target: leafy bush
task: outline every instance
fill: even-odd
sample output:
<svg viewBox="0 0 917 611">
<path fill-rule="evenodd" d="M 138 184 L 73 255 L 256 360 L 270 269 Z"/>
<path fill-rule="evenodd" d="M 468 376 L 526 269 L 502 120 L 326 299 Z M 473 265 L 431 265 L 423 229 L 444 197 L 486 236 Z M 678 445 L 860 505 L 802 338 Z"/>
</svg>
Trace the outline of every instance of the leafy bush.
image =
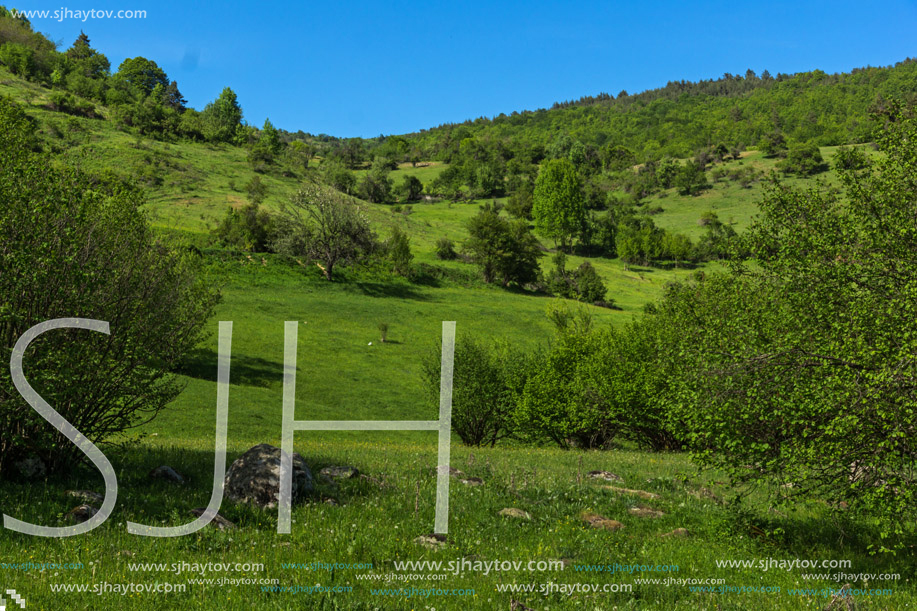
<svg viewBox="0 0 917 611">
<path fill-rule="evenodd" d="M 444 237 L 437 239 L 435 246 L 435 254 L 438 259 L 443 260 L 451 260 L 456 259 L 458 255 L 455 250 L 453 242 L 449 238 Z"/>
<path fill-rule="evenodd" d="M 327 161 L 322 163 L 321 167 L 322 177 L 324 183 L 345 194 L 351 194 L 355 192 L 356 184 L 356 176 L 346 166 L 338 162 Z"/>
<path fill-rule="evenodd" d="M 681 169 L 675 178 L 674 183 L 680 195 L 696 195 L 710 186 L 707 180 L 703 167 L 695 161 L 688 161 Z"/>
<path fill-rule="evenodd" d="M 69 114 L 90 117 L 96 116 L 94 105 L 88 101 L 82 100 L 69 93 L 60 91 L 55 91 L 50 94 L 50 105 L 53 110 Z"/>
<path fill-rule="evenodd" d="M 273 217 L 256 203 L 252 202 L 240 209 L 229 208 L 226 215 L 214 231 L 214 235 L 225 245 L 253 252 L 271 252 L 271 245 L 274 238 L 274 222 Z"/>
<path fill-rule="evenodd" d="M 394 273 L 403 276 L 410 276 L 412 268 L 411 263 L 414 257 L 410 248 L 410 240 L 408 235 L 399 226 L 395 225 L 392 229 L 391 235 L 385 243 L 384 248 L 387 258 L 390 262 Z"/>
<path fill-rule="evenodd" d="M 188 351 L 196 346 L 218 296 L 198 279 L 192 259 L 186 250 L 174 250 L 154 237 L 141 211 L 142 193 L 109 175 L 91 176 L 72 169 L 61 169 L 44 155 L 32 152 L 35 146 L 34 126 L 21 110 L 6 98 L 0 98 L 0 255 L 0 329 L 2 361 L 9 364 L 13 345 L 27 329 L 43 321 L 73 315 L 111 323 L 111 335 L 72 329 L 48 332 L 30 347 L 24 358 L 28 378 L 42 397 L 91 441 L 98 442 L 150 419 L 178 395 L 182 385 L 171 373 Z M 13 386 L 8 366 L 0 370 L 0 473 L 23 456 L 38 456 L 53 470 L 73 467 L 82 454 L 24 402 Z"/>
<path fill-rule="evenodd" d="M 11 42 L 0 45 L 0 63 L 6 66 L 12 73 L 24 78 L 30 78 L 35 72 L 37 68 L 35 58 L 35 50 L 22 44 Z"/>
<path fill-rule="evenodd" d="M 539 273 L 538 258 L 542 256 L 539 244 L 523 221 L 511 221 L 499 216 L 498 208 L 486 203 L 476 216 L 471 218 L 468 222 L 469 237 L 464 246 L 471 258 L 480 268 L 485 282 L 489 283 L 499 280 L 504 287 L 512 284 L 523 285 L 535 282 Z"/>
<path fill-rule="evenodd" d="M 790 149 L 786 159 L 778 163 L 777 167 L 787 174 L 795 174 L 801 176 L 809 176 L 827 170 L 827 164 L 825 164 L 818 146 L 814 144 L 803 144 Z"/>
<path fill-rule="evenodd" d="M 402 183 L 397 186 L 397 194 L 403 201 L 408 202 L 416 201 L 420 200 L 423 194 L 423 184 L 416 176 L 410 175 L 406 175 L 403 180 Z"/>
<path fill-rule="evenodd" d="M 540 357 L 530 371 L 516 415 L 519 430 L 534 439 L 546 437 L 562 447 L 606 448 L 618 435 L 650 450 L 669 450 L 681 448 L 682 439 L 671 416 L 672 406 L 669 401 L 669 376 L 673 370 L 666 361 L 668 353 L 662 349 L 664 336 L 671 328 L 656 325 L 654 321 L 633 323 L 620 330 L 594 328 L 587 313 L 562 307 L 549 312 L 558 328 L 558 335 L 548 352 Z"/>
<path fill-rule="evenodd" d="M 566 257 L 562 252 L 558 252 L 554 258 L 555 268 L 545 279 L 548 289 L 554 294 L 558 296 L 590 303 L 604 302 L 607 289 L 595 269 L 588 261 L 584 262 L 574 272 L 567 272 L 565 267 Z"/>
<path fill-rule="evenodd" d="M 596 396 L 590 383 L 590 365 L 601 352 L 606 335 L 576 324 L 567 324 L 558 334 L 550 349 L 538 361 L 524 387 L 515 416 L 518 430 L 531 440 L 547 438 L 561 447 L 606 448 L 619 431 L 618 424 L 600 399 Z"/>
<path fill-rule="evenodd" d="M 518 395 L 525 383 L 530 362 L 529 357 L 505 344 L 487 346 L 468 335 L 460 335 L 455 343 L 452 407 L 452 428 L 466 446 L 494 445 L 501 439 L 512 436 L 513 415 Z M 423 379 L 430 396 L 438 401 L 440 389 L 440 369 L 441 355 L 438 348 L 430 350 L 422 365 Z"/>
</svg>

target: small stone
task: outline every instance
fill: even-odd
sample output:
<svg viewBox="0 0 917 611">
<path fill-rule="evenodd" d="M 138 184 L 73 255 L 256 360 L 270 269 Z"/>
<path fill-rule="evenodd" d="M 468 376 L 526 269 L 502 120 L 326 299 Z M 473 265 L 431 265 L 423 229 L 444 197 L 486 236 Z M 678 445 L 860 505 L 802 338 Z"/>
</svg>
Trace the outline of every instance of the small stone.
<svg viewBox="0 0 917 611">
<path fill-rule="evenodd" d="M 224 517 L 217 513 L 216 513 L 211 521 L 209 525 L 218 529 L 219 530 L 237 529 L 236 525 Z M 198 508 L 190 510 L 190 513 L 196 517 L 201 517 L 207 511 L 206 508 Z"/>
<path fill-rule="evenodd" d="M 604 488 L 618 494 L 626 494 L 638 496 L 645 499 L 650 500 L 658 499 L 659 495 L 645 491 L 609 486 L 604 486 Z"/>
<path fill-rule="evenodd" d="M 532 516 L 527 512 L 523 510 L 516 508 L 509 507 L 511 508 L 504 508 L 498 512 L 501 516 L 531 520 Z"/>
<path fill-rule="evenodd" d="M 433 534 L 431 535 L 422 535 L 414 539 L 414 542 L 430 549 L 438 549 L 446 545 L 446 536 L 441 534 Z"/>
<path fill-rule="evenodd" d="M 323 503 L 328 505 L 331 506 L 337 506 L 339 505 L 338 501 L 333 498 L 328 497 L 323 500 Z"/>
<path fill-rule="evenodd" d="M 698 489 L 688 493 L 700 499 L 709 499 L 717 503 L 721 503 L 722 499 L 712 491 L 706 487 L 702 487 Z"/>
<path fill-rule="evenodd" d="M 359 472 L 355 467 L 349 466 L 329 466 L 320 470 L 319 474 L 328 478 L 334 479 L 349 479 L 359 477 Z"/>
<path fill-rule="evenodd" d="M 104 500 L 104 496 L 93 491 L 85 490 L 68 490 L 64 492 L 68 496 L 73 497 L 88 503 L 93 503 L 102 504 Z"/>
<path fill-rule="evenodd" d="M 624 479 L 618 475 L 608 471 L 600 470 L 589 471 L 588 476 L 594 479 L 599 479 L 607 481 L 624 482 Z"/>
<path fill-rule="evenodd" d="M 687 529 L 683 528 L 676 528 L 670 532 L 659 535 L 660 537 L 665 538 L 680 538 L 687 537 L 691 534 Z"/>
<path fill-rule="evenodd" d="M 69 520 L 75 523 L 83 523 L 95 515 L 98 511 L 98 509 L 87 504 L 81 504 L 70 511 L 67 515 Z"/>
<path fill-rule="evenodd" d="M 664 512 L 653 509 L 648 507 L 639 506 L 628 509 L 628 514 L 638 517 L 645 517 L 656 518 L 664 516 Z"/>
<path fill-rule="evenodd" d="M 581 516 L 582 519 L 593 528 L 615 531 L 623 528 L 624 526 L 621 522 L 614 520 L 608 518 L 592 512 L 584 512 Z"/>
<path fill-rule="evenodd" d="M 480 478 L 476 477 L 471 477 L 459 480 L 462 484 L 473 487 L 480 486 L 484 485 L 484 480 Z"/>
<path fill-rule="evenodd" d="M 162 465 L 151 470 L 148 477 L 155 479 L 161 479 L 180 484 L 184 483 L 184 478 L 168 465 Z"/>
</svg>

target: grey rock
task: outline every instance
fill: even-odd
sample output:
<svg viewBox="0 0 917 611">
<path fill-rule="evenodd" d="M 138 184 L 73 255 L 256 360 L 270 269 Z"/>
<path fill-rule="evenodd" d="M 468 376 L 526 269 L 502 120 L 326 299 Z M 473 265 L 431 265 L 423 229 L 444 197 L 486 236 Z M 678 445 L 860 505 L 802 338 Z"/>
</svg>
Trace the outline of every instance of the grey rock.
<svg viewBox="0 0 917 611">
<path fill-rule="evenodd" d="M 600 470 L 589 471 L 588 475 L 590 478 L 623 483 L 624 479 L 616 474 L 608 471 Z"/>
<path fill-rule="evenodd" d="M 232 463 L 224 479 L 224 490 L 227 498 L 238 503 L 249 503 L 262 508 L 269 509 L 277 507 L 280 485 L 281 449 L 267 444 L 260 444 L 251 448 Z M 297 453 L 292 454 L 292 501 L 295 502 L 314 492 L 314 481 L 312 475 L 303 458 Z"/>
<path fill-rule="evenodd" d="M 93 491 L 85 490 L 68 490 L 64 493 L 68 496 L 76 498 L 87 503 L 91 503 L 102 504 L 104 500 L 104 496 Z"/>
<path fill-rule="evenodd" d="M 511 507 L 509 508 L 505 508 L 499 511 L 499 515 L 506 517 L 509 517 L 522 519 L 531 520 L 532 516 L 527 512 L 523 510 L 516 508 Z"/>
<path fill-rule="evenodd" d="M 441 534 L 432 534 L 430 535 L 423 535 L 414 539 L 415 542 L 430 549 L 438 549 L 446 545 L 446 536 Z"/>
<path fill-rule="evenodd" d="M 85 504 L 81 504 L 73 509 L 67 514 L 67 518 L 72 522 L 77 523 L 83 523 L 95 515 L 98 511 L 98 509 L 92 506 Z"/>
<path fill-rule="evenodd" d="M 209 525 L 220 530 L 224 530 L 237 529 L 236 525 L 224 517 L 217 513 L 214 516 Z M 201 517 L 206 512 L 206 508 L 198 508 L 190 510 L 190 513 L 196 517 Z"/>
<path fill-rule="evenodd" d="M 355 467 L 349 466 L 329 466 L 320 470 L 319 474 L 333 480 L 340 479 L 351 479 L 359 476 L 359 471 Z"/>
</svg>

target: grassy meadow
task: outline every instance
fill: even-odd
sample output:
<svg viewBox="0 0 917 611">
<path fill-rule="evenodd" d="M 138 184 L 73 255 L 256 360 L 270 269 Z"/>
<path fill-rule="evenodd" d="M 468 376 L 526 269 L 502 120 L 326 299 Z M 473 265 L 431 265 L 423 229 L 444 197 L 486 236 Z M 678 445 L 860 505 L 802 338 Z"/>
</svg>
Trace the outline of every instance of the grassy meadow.
<svg viewBox="0 0 917 611">
<path fill-rule="evenodd" d="M 43 108 L 47 91 L 0 72 L 0 92 L 26 104 L 66 160 L 95 171 L 115 167 L 146 184 L 148 219 L 160 233 L 201 247 L 207 280 L 222 290 L 223 299 L 209 325 L 211 332 L 180 370 L 185 391 L 155 419 L 105 449 L 119 477 L 118 505 L 107 523 L 89 535 L 58 539 L 30 537 L 4 530 L 0 536 L 2 563 L 83 563 L 80 569 L 23 570 L 0 568 L 0 589 L 13 588 L 26 597 L 29 609 L 513 609 L 825 609 L 833 602 L 828 587 L 891 588 L 892 594 L 855 596 L 857 609 L 903 609 L 917 606 L 913 549 L 870 555 L 868 546 L 876 542 L 874 525 L 850 519 L 818 502 L 790 508 L 773 506 L 780 490 L 740 490 L 749 496 L 740 505 L 722 473 L 699 470 L 684 453 L 643 453 L 625 444 L 611 451 L 569 451 L 512 444 L 470 449 L 453 440 L 452 466 L 484 482 L 476 487 L 451 478 L 450 531 L 446 543 L 429 548 L 415 540 L 432 532 L 435 490 L 436 437 L 426 432 L 296 433 L 295 446 L 314 473 L 328 465 L 353 465 L 365 476 L 334 483 L 319 480 L 317 495 L 293 509 L 293 534 L 277 535 L 277 511 L 262 511 L 224 501 L 220 513 L 238 526 L 232 530 L 205 529 L 187 537 L 152 539 L 127 534 L 125 522 L 175 526 L 193 520 L 190 510 L 208 504 L 212 477 L 216 389 L 216 333 L 218 321 L 233 321 L 228 447 L 230 461 L 258 443 L 280 444 L 284 320 L 300 321 L 296 416 L 300 419 L 435 419 L 438 405 L 421 384 L 421 360 L 437 348 L 442 320 L 456 320 L 458 333 L 504 340 L 529 349 L 548 344 L 553 332 L 546 312 L 553 298 L 484 285 L 471 265 L 435 259 L 435 240 L 445 236 L 459 244 L 467 234 L 464 225 L 482 203 L 418 202 L 407 215 L 386 205 L 365 204 L 375 231 L 384 238 L 395 224 L 409 233 L 416 263 L 437 264 L 443 272 L 410 282 L 357 269 L 342 270 L 339 282 L 327 283 L 316 268 L 273 255 L 249 255 L 216 248 L 210 233 L 229 207 L 245 204 L 244 184 L 254 175 L 242 148 L 188 142 L 160 143 L 119 131 L 107 120 L 70 117 Z M 764 186 L 721 181 L 697 197 L 680 197 L 674 189 L 649 197 L 645 205 L 663 208 L 653 219 L 659 226 L 698 238 L 702 213 L 713 211 L 739 231 L 751 222 Z M 618 259 L 590 258 L 619 309 L 589 308 L 598 324 L 621 324 L 640 314 L 668 282 L 686 278 L 696 270 L 625 266 Z M 63 494 L 66 489 L 103 490 L 97 472 L 81 466 L 67 479 L 51 477 L 40 485 L 4 481 L 0 488 L 5 515 L 57 527 L 78 501 Z M 850 560 L 847 569 L 814 569 L 812 573 L 900 574 L 898 581 L 804 578 L 805 569 L 719 568 L 717 560 Z M 461 561 L 563 561 L 562 570 L 467 571 L 437 579 L 436 571 L 396 569 L 403 560 Z M 99 584 L 184 584 L 186 592 L 121 595 L 54 591 L 59 584 L 95 586 Z M 133 563 L 263 563 L 263 570 L 209 571 L 130 570 Z M 268 174 L 266 208 L 276 211 L 297 187 L 299 177 Z M 442 163 L 403 164 L 391 174 L 396 183 L 409 173 L 428 183 L 444 168 Z M 538 592 L 542 584 L 617 584 L 618 592 Z M 584 566 L 615 565 L 678 565 L 668 572 L 586 572 Z M 465 595 L 372 593 L 400 587 L 475 590 Z M 165 463 L 186 477 L 184 485 L 150 479 L 148 472 Z M 770 172 L 775 162 L 752 149 L 735 163 Z M 592 527 L 581 515 L 589 511 L 624 524 L 617 531 Z M 372 568 L 292 568 L 284 565 L 310 563 L 371 563 Z M 611 471 L 624 481 L 601 481 L 587 476 L 590 470 Z M 508 584 L 535 585 L 535 592 L 499 591 Z M 649 492 L 652 499 L 608 489 L 608 485 Z M 680 578 L 681 584 L 638 584 L 638 580 Z M 500 515 L 506 507 L 528 512 L 528 519 Z M 729 588 L 721 592 L 692 591 L 691 584 Z M 263 581 L 303 591 L 272 591 Z M 304 591 L 317 585 L 351 591 Z M 379 325 L 388 324 L 387 341 L 381 342 Z M 819 177 L 830 185 L 836 179 L 830 171 Z M 834 148 L 821 149 L 829 164 Z M 571 269 L 585 259 L 570 256 Z"/>
</svg>

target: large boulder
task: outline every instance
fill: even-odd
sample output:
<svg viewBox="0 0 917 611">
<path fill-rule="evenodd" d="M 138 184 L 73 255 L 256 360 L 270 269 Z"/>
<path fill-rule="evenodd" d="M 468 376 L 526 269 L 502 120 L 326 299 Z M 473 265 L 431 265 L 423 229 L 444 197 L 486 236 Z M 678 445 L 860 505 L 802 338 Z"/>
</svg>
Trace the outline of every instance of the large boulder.
<svg viewBox="0 0 917 611">
<path fill-rule="evenodd" d="M 279 496 L 281 457 L 281 449 L 267 444 L 259 444 L 250 449 L 232 463 L 226 474 L 224 482 L 224 492 L 226 497 L 233 501 L 241 503 L 250 503 L 262 508 L 276 508 Z M 293 503 L 314 491 L 313 477 L 303 458 L 297 453 L 292 454 L 292 497 Z"/>
</svg>

